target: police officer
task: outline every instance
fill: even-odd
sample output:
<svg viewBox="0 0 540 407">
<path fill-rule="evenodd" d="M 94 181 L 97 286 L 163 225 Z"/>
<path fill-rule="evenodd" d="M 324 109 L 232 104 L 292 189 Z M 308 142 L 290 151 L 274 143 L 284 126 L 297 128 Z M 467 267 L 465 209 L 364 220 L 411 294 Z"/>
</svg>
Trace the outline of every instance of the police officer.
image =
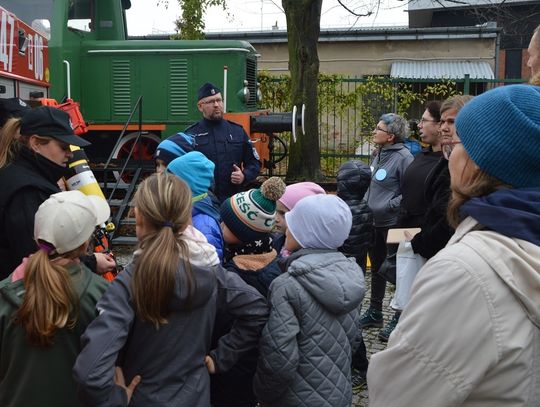
<svg viewBox="0 0 540 407">
<path fill-rule="evenodd" d="M 184 131 L 194 137 L 194 149 L 201 152 L 215 164 L 214 177 L 215 186 L 214 191 L 219 201 L 221 202 L 234 194 L 243 190 L 245 186 L 254 180 L 260 172 L 260 164 L 258 155 L 253 147 L 249 138 L 242 126 L 223 118 L 223 101 L 220 89 L 210 83 L 206 83 L 198 90 L 198 108 L 204 118 Z"/>
</svg>

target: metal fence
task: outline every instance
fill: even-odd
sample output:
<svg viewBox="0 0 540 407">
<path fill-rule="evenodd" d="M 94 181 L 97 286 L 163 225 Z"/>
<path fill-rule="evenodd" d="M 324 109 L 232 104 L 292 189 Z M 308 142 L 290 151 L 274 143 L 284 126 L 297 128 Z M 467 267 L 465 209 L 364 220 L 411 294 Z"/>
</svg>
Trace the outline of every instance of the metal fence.
<svg viewBox="0 0 540 407">
<path fill-rule="evenodd" d="M 522 83 L 524 80 L 479 80 L 466 77 L 460 80 L 417 80 L 378 78 L 382 85 L 378 87 L 369 86 L 365 89 L 358 89 L 362 86 L 366 87 L 367 78 L 345 78 L 339 78 L 332 88 L 319 83 L 319 141 L 321 156 L 321 170 L 331 183 L 339 167 L 345 162 L 352 159 L 359 159 L 367 162 L 374 147 L 372 140 L 372 131 L 381 115 L 388 112 L 401 112 L 408 120 L 417 120 L 421 118 L 426 100 L 442 100 L 452 94 L 466 94 L 477 95 L 495 87 L 513 83 Z M 278 92 L 266 92 L 266 108 L 276 112 L 283 111 L 283 100 L 276 97 Z M 276 164 L 273 175 L 285 176 L 287 171 L 288 155 Z M 274 148 L 273 158 L 283 157 L 284 146 L 276 141 Z M 291 135 L 283 132 L 279 137 L 288 148 Z M 412 97 L 414 101 L 403 106 L 403 97 Z M 276 78 L 271 80 L 278 86 L 286 78 Z M 446 87 L 451 87 L 443 97 L 435 92 L 443 92 Z M 412 137 L 418 136 L 413 133 Z"/>
</svg>

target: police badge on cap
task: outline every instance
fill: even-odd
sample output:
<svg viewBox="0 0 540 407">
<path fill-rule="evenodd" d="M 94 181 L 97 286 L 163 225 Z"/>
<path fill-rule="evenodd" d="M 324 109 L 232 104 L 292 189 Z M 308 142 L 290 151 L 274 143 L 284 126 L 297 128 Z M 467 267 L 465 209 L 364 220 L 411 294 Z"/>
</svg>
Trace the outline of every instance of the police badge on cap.
<svg viewBox="0 0 540 407">
<path fill-rule="evenodd" d="M 206 83 L 200 87 L 198 91 L 198 101 L 209 96 L 212 96 L 222 92 L 221 91 L 218 87 L 217 87 L 210 83 Z"/>
</svg>

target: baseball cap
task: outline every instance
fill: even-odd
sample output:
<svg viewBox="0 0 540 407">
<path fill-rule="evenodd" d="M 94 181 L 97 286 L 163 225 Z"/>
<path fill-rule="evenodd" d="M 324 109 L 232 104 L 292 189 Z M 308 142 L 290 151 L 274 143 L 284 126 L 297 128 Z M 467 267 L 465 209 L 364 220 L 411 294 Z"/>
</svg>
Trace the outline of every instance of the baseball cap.
<svg viewBox="0 0 540 407">
<path fill-rule="evenodd" d="M 105 222 L 110 217 L 110 207 L 103 198 L 93 195 L 86 195 L 79 191 L 74 190 L 54 194 L 41 204 L 35 216 L 34 231 L 34 238 L 51 244 L 59 255 L 73 250 L 79 247 L 89 239 L 94 231 L 95 227 Z"/>
<path fill-rule="evenodd" d="M 3 126 L 8 119 L 12 117 L 22 117 L 25 113 L 31 109 L 29 105 L 26 102 L 19 98 L 12 98 L 4 99 L 0 98 L 0 126 Z"/>
<path fill-rule="evenodd" d="M 21 120 L 21 126 L 20 133 L 24 135 L 38 135 L 51 137 L 63 142 L 80 147 L 84 147 L 90 145 L 91 143 L 78 136 L 75 135 L 69 115 L 65 112 L 56 108 L 48 106 L 41 106 L 32 109 L 25 113 Z"/>
</svg>

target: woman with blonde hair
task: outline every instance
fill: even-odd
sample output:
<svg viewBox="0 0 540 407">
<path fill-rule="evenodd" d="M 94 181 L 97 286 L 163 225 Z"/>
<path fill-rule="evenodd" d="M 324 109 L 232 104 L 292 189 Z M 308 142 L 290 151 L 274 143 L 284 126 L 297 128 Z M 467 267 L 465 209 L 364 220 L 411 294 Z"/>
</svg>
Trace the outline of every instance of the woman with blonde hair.
<svg viewBox="0 0 540 407">
<path fill-rule="evenodd" d="M 210 406 L 209 373 L 225 371 L 236 363 L 239 357 L 257 346 L 258 338 L 267 318 L 268 311 L 264 298 L 254 289 L 248 286 L 237 276 L 221 268 L 215 249 L 191 225 L 191 192 L 184 181 L 171 174 L 164 173 L 151 176 L 140 185 L 134 199 L 137 235 L 139 244 L 132 263 L 113 281 L 109 289 L 98 304 L 100 314 L 82 336 L 83 348 L 74 368 L 75 379 L 79 384 L 81 400 L 88 406 L 104 405 L 161 406 Z M 231 332 L 220 339 L 216 349 L 209 349 L 217 311 L 233 313 L 237 320 Z M 120 377 L 125 377 L 130 385 L 127 390 L 122 381 L 112 382 L 116 367 Z"/>
<path fill-rule="evenodd" d="M 9 119 L 3 128 L 0 142 L 0 209 L 0 279 L 7 277 L 21 262 L 23 258 L 36 251 L 37 247 L 33 238 L 34 218 L 37 209 L 50 195 L 60 192 L 58 181 L 67 174 L 67 162 L 72 156 L 70 145 L 82 147 L 91 144 L 74 134 L 68 114 L 58 109 L 46 106 L 30 109 L 20 118 Z M 114 261 L 101 253 L 84 259 L 85 263 L 94 271 L 105 272 L 115 267 Z"/>
<path fill-rule="evenodd" d="M 540 149 L 535 147 L 540 141 L 540 87 L 526 85 L 500 86 L 474 98 L 461 109 L 456 121 L 457 138 L 443 144 L 449 163 L 452 194 L 448 210 L 449 222 L 456 230 L 446 247 L 426 263 L 417 276 L 413 286 L 411 298 L 385 350 L 372 356 L 368 376 L 370 407 L 411 406 L 540 406 L 540 368 L 540 205 Z"/>
<path fill-rule="evenodd" d="M 86 196 L 78 191 L 55 193 L 38 208 L 35 221 L 35 238 L 40 249 L 17 268 L 11 276 L 0 283 L 0 403 L 3 407 L 49 405 L 70 407 L 79 405 L 71 370 L 79 351 L 80 336 L 96 314 L 95 305 L 107 287 L 107 281 L 94 274 L 79 260 L 79 256 L 87 250 L 88 242 L 96 225 L 100 224 L 109 217 L 109 208 L 105 200 L 95 196 Z"/>
</svg>

